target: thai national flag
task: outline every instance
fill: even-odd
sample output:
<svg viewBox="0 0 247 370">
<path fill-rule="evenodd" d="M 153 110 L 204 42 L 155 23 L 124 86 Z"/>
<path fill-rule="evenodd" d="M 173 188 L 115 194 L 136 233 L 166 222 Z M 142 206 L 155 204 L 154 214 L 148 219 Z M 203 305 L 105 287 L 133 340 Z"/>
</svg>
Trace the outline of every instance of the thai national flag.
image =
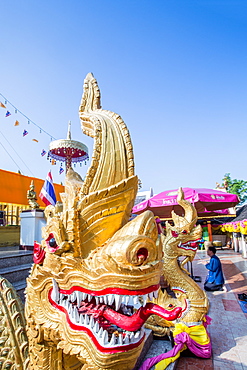
<svg viewBox="0 0 247 370">
<path fill-rule="evenodd" d="M 46 205 L 46 206 L 51 205 L 55 206 L 56 202 L 56 198 L 55 191 L 52 178 L 51 172 L 49 172 L 47 176 L 43 186 L 39 195 L 39 196 L 41 199 Z"/>
<path fill-rule="evenodd" d="M 46 153 L 47 152 L 43 149 L 41 153 L 41 156 L 44 156 Z"/>
<path fill-rule="evenodd" d="M 5 117 L 7 117 L 11 115 L 12 114 L 8 111 L 7 110 Z"/>
</svg>

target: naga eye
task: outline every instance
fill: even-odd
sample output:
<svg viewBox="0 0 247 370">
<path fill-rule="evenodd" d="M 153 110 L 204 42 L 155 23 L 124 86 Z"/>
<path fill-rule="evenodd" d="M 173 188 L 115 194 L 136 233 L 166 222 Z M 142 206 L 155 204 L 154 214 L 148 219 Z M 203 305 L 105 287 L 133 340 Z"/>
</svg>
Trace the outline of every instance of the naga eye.
<svg viewBox="0 0 247 370">
<path fill-rule="evenodd" d="M 51 238 L 49 241 L 49 246 L 53 248 L 57 246 L 57 244 L 55 238 Z"/>
<path fill-rule="evenodd" d="M 188 233 L 187 230 L 183 230 L 182 232 L 183 234 L 187 234 Z"/>
<path fill-rule="evenodd" d="M 169 304 L 168 308 L 169 306 L 170 308 L 173 307 L 173 304 Z"/>
</svg>

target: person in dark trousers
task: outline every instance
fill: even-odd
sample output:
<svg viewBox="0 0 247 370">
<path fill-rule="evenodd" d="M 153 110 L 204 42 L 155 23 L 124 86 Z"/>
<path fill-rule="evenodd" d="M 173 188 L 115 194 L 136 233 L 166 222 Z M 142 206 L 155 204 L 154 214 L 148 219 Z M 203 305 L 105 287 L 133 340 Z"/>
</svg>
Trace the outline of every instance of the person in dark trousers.
<svg viewBox="0 0 247 370">
<path fill-rule="evenodd" d="M 216 248 L 212 246 L 209 246 L 207 250 L 207 255 L 210 256 L 210 262 L 205 265 L 205 266 L 209 271 L 209 272 L 204 285 L 204 289 L 207 291 L 214 291 L 223 290 L 224 278 L 222 270 L 222 268 L 220 260 L 216 255 Z"/>
</svg>

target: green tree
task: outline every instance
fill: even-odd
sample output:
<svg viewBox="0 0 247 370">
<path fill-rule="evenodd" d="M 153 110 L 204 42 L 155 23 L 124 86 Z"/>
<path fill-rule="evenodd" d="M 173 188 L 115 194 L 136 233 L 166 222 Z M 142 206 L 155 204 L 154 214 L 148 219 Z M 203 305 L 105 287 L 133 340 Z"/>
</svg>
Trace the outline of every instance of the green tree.
<svg viewBox="0 0 247 370">
<path fill-rule="evenodd" d="M 232 179 L 230 175 L 230 173 L 226 173 L 223 179 L 223 184 L 222 184 L 226 189 L 228 193 L 230 193 L 238 195 L 240 201 L 239 205 L 240 204 L 244 203 L 247 198 L 247 181 L 243 180 Z"/>
</svg>

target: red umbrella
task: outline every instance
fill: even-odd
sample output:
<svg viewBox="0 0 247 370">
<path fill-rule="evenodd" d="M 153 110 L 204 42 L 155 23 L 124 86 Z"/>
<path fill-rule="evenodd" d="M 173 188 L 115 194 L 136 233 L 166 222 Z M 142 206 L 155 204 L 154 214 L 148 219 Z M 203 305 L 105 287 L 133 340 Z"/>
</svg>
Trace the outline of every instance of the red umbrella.
<svg viewBox="0 0 247 370">
<path fill-rule="evenodd" d="M 208 216 L 217 214 L 217 210 L 221 210 L 232 207 L 233 207 L 240 202 L 237 195 L 217 190 L 211 189 L 187 188 L 183 188 L 184 195 L 184 199 L 188 201 L 194 205 L 196 209 L 199 216 Z M 171 211 L 174 210 L 176 214 L 180 215 L 184 215 L 184 210 L 177 202 L 178 188 L 173 190 L 168 190 L 158 194 L 149 199 L 138 204 L 133 207 L 132 213 L 139 214 L 146 210 L 150 210 L 156 215 L 163 218 L 167 218 L 171 217 Z M 218 213 L 222 214 L 222 211 Z"/>
</svg>

